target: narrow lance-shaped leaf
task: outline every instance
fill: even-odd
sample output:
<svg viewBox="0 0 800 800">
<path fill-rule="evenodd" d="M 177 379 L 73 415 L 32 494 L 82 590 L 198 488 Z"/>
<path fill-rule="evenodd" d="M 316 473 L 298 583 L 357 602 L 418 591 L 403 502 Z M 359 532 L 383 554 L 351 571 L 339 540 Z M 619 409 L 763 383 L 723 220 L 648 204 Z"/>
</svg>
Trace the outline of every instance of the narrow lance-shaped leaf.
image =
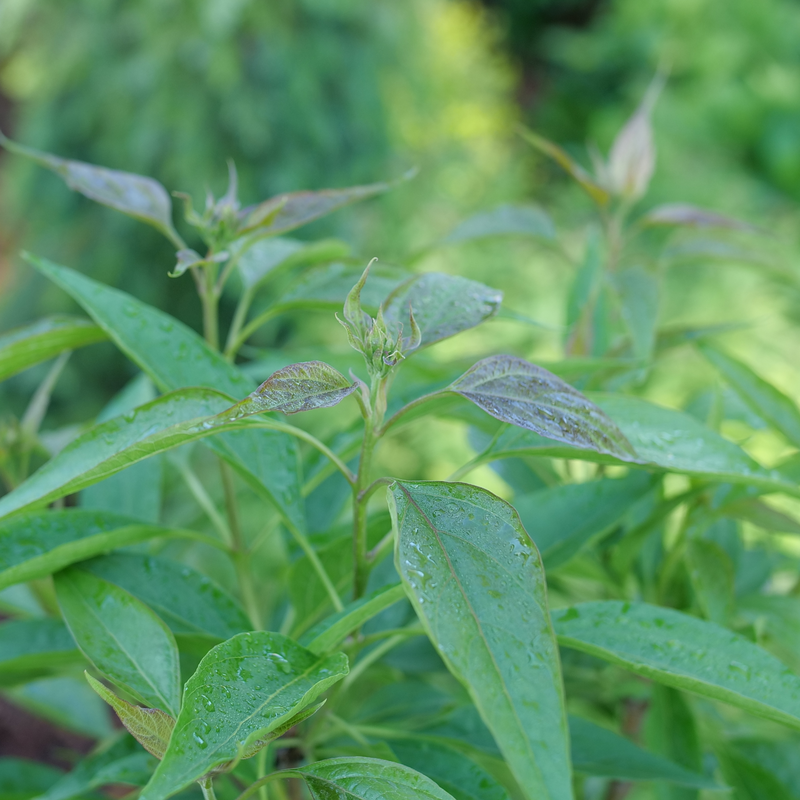
<svg viewBox="0 0 800 800">
<path fill-rule="evenodd" d="M 85 676 L 92 689 L 107 703 L 112 707 L 126 729 L 142 747 L 158 759 L 162 759 L 165 752 L 173 729 L 175 725 L 175 719 L 159 709 L 148 708 L 136 706 L 121 699 L 109 689 L 86 672 Z"/>
<path fill-rule="evenodd" d="M 303 777 L 314 800 L 421 800 L 455 800 L 452 796 L 427 777 L 405 766 L 393 762 L 370 758 L 351 757 L 325 760 L 283 773 L 289 776 Z"/>
<path fill-rule="evenodd" d="M 254 753 L 275 735 L 282 725 L 314 702 L 319 695 L 347 674 L 347 659 L 342 653 L 324 657 L 315 655 L 287 637 L 274 633 L 258 632 L 240 634 L 212 649 L 204 658 L 186 685 L 183 705 L 165 755 L 152 778 L 140 795 L 141 800 L 163 800 L 218 767 Z"/>
<path fill-rule="evenodd" d="M 590 449 L 626 460 L 632 460 L 637 456 L 629 441 L 609 417 L 582 394 L 551 373 L 522 359 L 511 356 L 492 356 L 481 361 L 450 385 L 449 390 L 465 397 L 495 418 L 575 447 Z"/>
<path fill-rule="evenodd" d="M 165 188 L 157 181 L 151 178 L 57 157 L 16 143 L 0 134 L 0 144 L 11 152 L 28 158 L 60 175 L 70 188 L 93 200 L 154 226 L 173 242 L 180 241 L 174 229 L 171 216 L 171 200 Z"/>
<path fill-rule="evenodd" d="M 464 484 L 394 482 L 388 493 L 397 538 L 396 564 L 410 599 L 431 640 L 455 677 L 464 684 L 523 790 L 531 800 L 572 798 L 567 728 L 558 652 L 548 613 L 544 573 L 538 551 L 511 506 L 485 490 Z"/>
<path fill-rule="evenodd" d="M 80 508 L 17 515 L 0 523 L 0 589 L 19 583 L 47 576 L 69 565 L 114 549 L 131 545 L 161 536 L 187 535 L 187 531 L 176 531 L 165 527 L 143 524 L 137 520 L 110 512 L 89 511 Z"/>
<path fill-rule="evenodd" d="M 674 203 L 659 206 L 653 209 L 641 218 L 640 224 L 647 226 L 664 226 L 710 228 L 723 228 L 748 231 L 757 231 L 755 227 L 747 223 L 725 215 L 688 204 Z"/>
<path fill-rule="evenodd" d="M 633 267 L 616 274 L 613 284 L 619 299 L 621 314 L 632 340 L 632 349 L 634 357 L 647 361 L 651 359 L 653 353 L 659 309 L 659 285 L 657 277 L 641 267 Z"/>
<path fill-rule="evenodd" d="M 74 349 L 107 339 L 106 334 L 97 326 L 87 320 L 74 317 L 61 316 L 43 319 L 27 326 L 10 331 L 0 336 L 0 381 L 9 377 L 36 364 L 54 357 L 65 351 Z"/>
<path fill-rule="evenodd" d="M 746 404 L 760 417 L 779 431 L 796 447 L 800 447 L 800 410 L 792 399 L 763 379 L 742 362 L 732 358 L 706 343 L 697 345 L 703 355 L 714 365 Z"/>
<path fill-rule="evenodd" d="M 551 218 L 541 209 L 535 206 L 523 206 L 503 205 L 496 208 L 475 214 L 457 225 L 455 229 L 442 240 L 442 244 L 454 244 L 499 235 L 523 235 L 550 241 L 555 240 L 555 227 Z"/>
<path fill-rule="evenodd" d="M 406 336 L 411 333 L 410 310 L 422 334 L 421 346 L 425 347 L 474 327 L 498 313 L 503 296 L 502 292 L 465 278 L 438 273 L 426 273 L 410 280 L 393 291 L 386 299 L 383 306 L 383 316 L 392 335 L 397 337 L 401 325 Z"/>
<path fill-rule="evenodd" d="M 79 647 L 95 666 L 108 678 L 143 700 L 147 705 L 176 715 L 180 706 L 180 694 L 178 652 L 173 635 L 162 621 L 146 606 L 127 592 L 75 566 L 55 575 L 54 582 L 57 598 L 66 622 Z"/>
<path fill-rule="evenodd" d="M 560 644 L 595 655 L 660 683 L 732 704 L 752 713 L 800 729 L 800 678 L 767 652 L 742 637 L 716 625 L 668 608 L 618 601 L 599 601 L 580 604 L 553 612 L 553 621 Z"/>
</svg>

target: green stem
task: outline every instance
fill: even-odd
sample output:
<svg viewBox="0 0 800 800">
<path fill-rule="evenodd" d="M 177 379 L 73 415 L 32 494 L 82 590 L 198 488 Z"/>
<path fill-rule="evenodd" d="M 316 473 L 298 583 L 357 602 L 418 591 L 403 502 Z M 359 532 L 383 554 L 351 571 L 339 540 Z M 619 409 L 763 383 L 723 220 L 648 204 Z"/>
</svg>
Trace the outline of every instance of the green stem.
<svg viewBox="0 0 800 800">
<path fill-rule="evenodd" d="M 244 324 L 253 299 L 253 294 L 252 289 L 248 288 L 242 294 L 237 305 L 231 324 L 226 342 L 225 355 L 229 360 L 233 360 L 241 345 L 237 346 L 236 345 L 239 334 Z"/>
<path fill-rule="evenodd" d="M 226 348 L 225 356 L 232 361 L 239 349 L 255 331 L 275 316 L 276 316 L 284 310 L 281 306 L 272 306 L 246 325 L 236 336 Z"/>
<path fill-rule="evenodd" d="M 368 653 L 355 664 L 346 678 L 343 682 L 343 689 L 347 690 L 355 681 L 360 676 L 374 663 L 395 647 L 410 637 L 408 633 L 404 632 L 393 635 L 384 641 Z M 417 635 L 416 630 L 413 635 Z"/>
<path fill-rule="evenodd" d="M 238 796 L 237 800 L 246 800 L 262 787 L 271 781 L 277 779 L 284 777 L 294 777 L 286 772 L 274 772 L 259 779 Z"/>
<path fill-rule="evenodd" d="M 222 539 L 226 542 L 229 547 L 233 547 L 233 537 L 230 529 L 203 485 L 192 469 L 179 458 L 169 458 L 170 463 L 177 468 L 190 491 L 193 496 L 203 510 Z"/>
<path fill-rule="evenodd" d="M 324 586 L 335 609 L 338 612 L 343 610 L 344 606 L 335 587 L 312 545 L 301 531 L 293 524 L 288 520 L 284 519 L 284 523 L 309 560 Z"/>
<path fill-rule="evenodd" d="M 354 565 L 353 588 L 353 599 L 357 600 L 364 594 L 369 574 L 370 565 L 367 556 L 367 498 L 363 496 L 367 489 L 372 456 L 376 440 L 372 416 L 366 419 L 365 428 L 355 485 L 353 487 L 353 559 Z"/>
<path fill-rule="evenodd" d="M 443 389 L 428 394 L 418 398 L 410 402 L 397 411 L 382 427 L 378 433 L 379 437 L 383 435 L 401 419 L 408 413 L 423 404 L 440 397 L 448 393 L 448 389 Z"/>
<path fill-rule="evenodd" d="M 203 794 L 204 800 L 216 800 L 215 792 L 214 791 L 211 778 L 206 778 L 198 782 L 201 788 Z"/>
<path fill-rule="evenodd" d="M 204 336 L 209 345 L 215 350 L 219 350 L 218 313 L 218 302 L 219 298 L 215 286 L 215 271 L 211 264 L 206 264 L 202 267 L 203 279 L 201 297 L 203 312 Z"/>
</svg>

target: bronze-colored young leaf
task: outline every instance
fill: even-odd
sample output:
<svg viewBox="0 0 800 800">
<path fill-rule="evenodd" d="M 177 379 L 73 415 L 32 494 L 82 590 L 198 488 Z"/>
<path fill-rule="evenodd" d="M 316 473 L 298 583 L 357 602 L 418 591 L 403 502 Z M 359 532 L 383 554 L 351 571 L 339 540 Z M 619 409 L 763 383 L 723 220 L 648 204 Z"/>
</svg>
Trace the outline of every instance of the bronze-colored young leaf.
<svg viewBox="0 0 800 800">
<path fill-rule="evenodd" d="M 85 671 L 85 676 L 89 684 L 98 695 L 113 708 L 123 725 L 129 732 L 147 751 L 160 760 L 165 752 L 173 729 L 175 725 L 175 719 L 160 709 L 148 708 L 134 705 L 123 700 Z"/>
<path fill-rule="evenodd" d="M 356 384 L 352 383 L 331 366 L 321 361 L 313 361 L 293 364 L 278 370 L 245 399 L 230 409 L 230 416 L 236 419 L 263 412 L 278 411 L 289 414 L 321 408 L 335 406 L 356 389 Z"/>
<path fill-rule="evenodd" d="M 97 202 L 136 218 L 157 228 L 176 244 L 180 241 L 172 222 L 171 200 L 167 191 L 159 182 L 151 178 L 62 158 L 21 145 L 0 134 L 0 144 L 11 152 L 28 158 L 60 175 L 69 188 Z"/>
<path fill-rule="evenodd" d="M 747 231 L 757 231 L 758 229 L 748 223 L 717 212 L 682 203 L 671 203 L 658 206 L 650 211 L 641 218 L 640 224 L 647 226 L 659 226 L 705 228 L 722 228 Z"/>
<path fill-rule="evenodd" d="M 452 384 L 449 390 L 465 397 L 495 418 L 529 430 L 553 440 L 563 442 L 572 446 L 609 454 L 625 460 L 635 459 L 635 451 L 621 431 L 603 411 L 579 392 L 551 373 L 520 358 L 500 355 L 483 359 Z"/>
</svg>

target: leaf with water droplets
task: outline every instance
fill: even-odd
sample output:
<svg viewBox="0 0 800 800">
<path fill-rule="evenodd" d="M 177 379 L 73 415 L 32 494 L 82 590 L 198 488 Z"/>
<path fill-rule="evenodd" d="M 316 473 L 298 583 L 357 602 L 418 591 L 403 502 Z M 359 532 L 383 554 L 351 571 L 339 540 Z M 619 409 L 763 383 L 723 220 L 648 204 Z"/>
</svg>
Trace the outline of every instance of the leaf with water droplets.
<svg viewBox="0 0 800 800">
<path fill-rule="evenodd" d="M 295 775 L 303 778 L 314 800 L 390 800 L 455 800 L 452 796 L 427 777 L 406 766 L 374 758 L 350 757 L 329 759 L 285 772 L 286 776 Z"/>
<path fill-rule="evenodd" d="M 278 735 L 282 725 L 309 706 L 327 689 L 347 674 L 347 658 L 341 653 L 324 657 L 315 655 L 287 637 L 275 633 L 255 632 L 240 634 L 214 648 L 203 658 L 194 674 L 186 684 L 183 705 L 165 755 L 152 778 L 140 795 L 141 800 L 163 800 L 219 766 L 237 760 L 256 742 L 267 743 L 271 734 Z"/>
<path fill-rule="evenodd" d="M 755 714 L 800 729 L 800 678 L 762 648 L 722 627 L 669 608 L 619 601 L 586 602 L 553 612 L 553 621 L 560 645 L 583 651 L 621 666 L 637 674 L 663 684 L 728 703 Z"/>
<path fill-rule="evenodd" d="M 604 412 L 582 394 L 553 374 L 520 358 L 500 355 L 483 359 L 452 384 L 449 390 L 462 395 L 495 418 L 572 446 L 589 449 L 628 460 L 635 458 L 635 451 L 622 432 Z"/>
<path fill-rule="evenodd" d="M 524 206 L 502 205 L 493 209 L 477 213 L 457 225 L 455 229 L 442 240 L 442 244 L 452 244 L 500 235 L 522 235 L 550 241 L 555 240 L 555 227 L 551 218 L 538 206 Z"/>
<path fill-rule="evenodd" d="M 411 310 L 421 331 L 423 348 L 476 326 L 497 313 L 503 297 L 502 292 L 463 277 L 432 272 L 416 276 L 394 290 L 384 301 L 384 318 L 391 333 L 396 338 L 401 325 L 405 334 L 411 334 L 410 315 Z"/>
<path fill-rule="evenodd" d="M 548 613 L 544 573 L 539 553 L 512 506 L 485 490 L 464 484 L 438 482 L 414 483 L 397 481 L 388 490 L 396 537 L 396 565 L 416 612 L 433 643 L 455 677 L 465 685 L 526 796 L 534 800 L 545 796 L 553 799 L 572 798 L 567 728 L 558 652 Z"/>
<path fill-rule="evenodd" d="M 97 326 L 86 320 L 75 317 L 60 316 L 42 319 L 29 325 L 8 332 L 0 336 L 0 381 L 9 377 L 36 364 L 54 357 L 67 350 L 71 350 L 106 339 L 106 334 Z"/>
<path fill-rule="evenodd" d="M 11 152 L 27 157 L 61 176 L 69 188 L 95 201 L 138 219 L 157 228 L 173 242 L 177 240 L 171 217 L 171 200 L 165 188 L 157 181 L 151 178 L 62 158 L 21 145 L 8 139 L 0 133 L 0 144 Z"/>
<path fill-rule="evenodd" d="M 347 379 L 333 367 L 321 361 L 312 361 L 293 364 L 278 370 L 245 399 L 231 409 L 232 416 L 238 418 L 270 411 L 278 411 L 288 414 L 334 406 L 355 391 L 357 385 Z"/>
<path fill-rule="evenodd" d="M 165 752 L 173 729 L 175 725 L 175 719 L 159 709 L 140 707 L 127 702 L 118 697 L 107 687 L 85 672 L 84 674 L 90 686 L 102 699 L 112 707 L 126 729 L 142 747 L 158 759 L 162 759 Z"/>
<path fill-rule="evenodd" d="M 71 567 L 54 576 L 55 591 L 63 616 L 77 644 L 90 661 L 109 679 L 142 700 L 147 706 L 158 708 L 175 716 L 180 706 L 180 690 L 178 652 L 173 635 L 162 621 L 146 606 L 127 592 L 77 567 Z"/>
</svg>

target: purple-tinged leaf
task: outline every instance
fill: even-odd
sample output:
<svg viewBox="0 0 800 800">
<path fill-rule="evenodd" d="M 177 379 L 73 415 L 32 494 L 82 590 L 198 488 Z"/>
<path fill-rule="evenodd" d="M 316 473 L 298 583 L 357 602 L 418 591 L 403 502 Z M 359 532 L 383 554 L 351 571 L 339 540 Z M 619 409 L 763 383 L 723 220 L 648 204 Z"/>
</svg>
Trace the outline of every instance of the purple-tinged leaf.
<svg viewBox="0 0 800 800">
<path fill-rule="evenodd" d="M 757 228 L 743 221 L 709 210 L 703 209 L 689 204 L 673 203 L 659 206 L 653 209 L 643 216 L 640 221 L 643 226 L 663 226 L 709 228 L 723 228 L 756 232 Z"/>
</svg>

